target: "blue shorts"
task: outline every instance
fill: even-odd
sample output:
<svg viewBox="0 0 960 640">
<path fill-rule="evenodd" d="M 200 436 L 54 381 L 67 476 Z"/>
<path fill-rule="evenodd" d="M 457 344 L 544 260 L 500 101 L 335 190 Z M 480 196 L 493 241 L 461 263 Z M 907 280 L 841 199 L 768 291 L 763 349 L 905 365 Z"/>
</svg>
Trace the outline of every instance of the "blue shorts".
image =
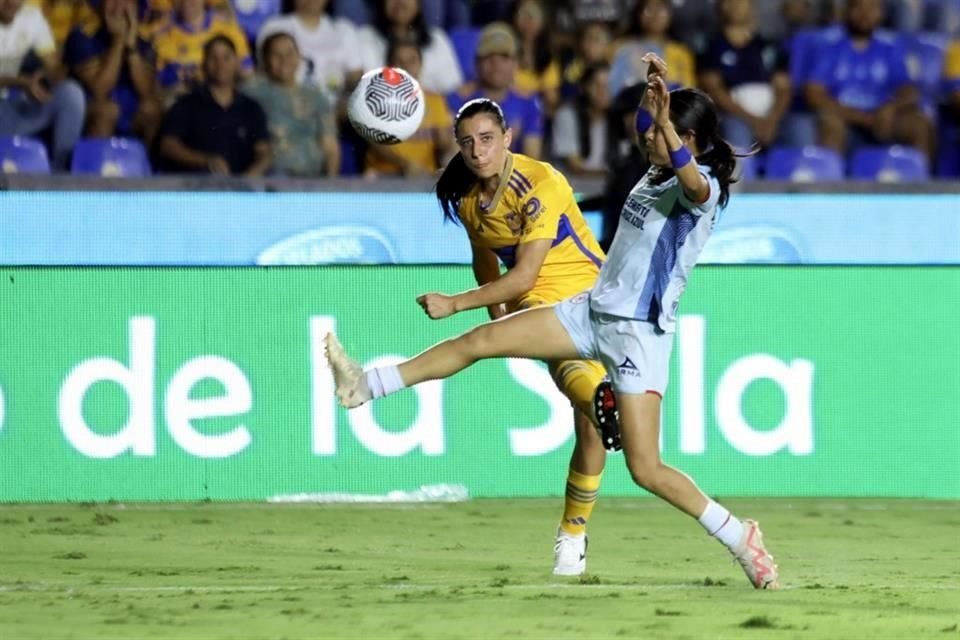
<svg viewBox="0 0 960 640">
<path fill-rule="evenodd" d="M 670 361 L 673 345 L 673 334 L 661 332 L 653 323 L 595 312 L 590 307 L 588 293 L 582 293 L 553 306 L 558 318 L 573 341 L 580 357 L 587 360 L 597 360 L 604 366 L 616 392 L 633 394 L 654 393 L 662 397 L 668 382 Z"/>
</svg>

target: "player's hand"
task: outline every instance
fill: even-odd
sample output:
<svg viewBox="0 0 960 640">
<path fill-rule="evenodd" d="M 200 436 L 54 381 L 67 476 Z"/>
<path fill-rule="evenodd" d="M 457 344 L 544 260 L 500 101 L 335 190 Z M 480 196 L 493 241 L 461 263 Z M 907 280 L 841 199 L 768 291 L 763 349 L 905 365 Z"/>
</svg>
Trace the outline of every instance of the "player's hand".
<svg viewBox="0 0 960 640">
<path fill-rule="evenodd" d="M 431 319 L 441 319 L 452 315 L 457 312 L 454 297 L 438 293 L 427 293 L 416 298 L 417 302 Z"/>
<path fill-rule="evenodd" d="M 654 118 L 655 125 L 660 128 L 667 127 L 670 123 L 670 94 L 663 78 L 658 76 L 653 78 L 648 84 L 647 93 L 647 103 Z"/>
<path fill-rule="evenodd" d="M 648 52 L 642 56 L 641 61 L 647 64 L 647 81 L 648 83 L 656 77 L 665 78 L 667 73 L 667 66 L 664 60 L 656 54 L 652 52 Z"/>
</svg>

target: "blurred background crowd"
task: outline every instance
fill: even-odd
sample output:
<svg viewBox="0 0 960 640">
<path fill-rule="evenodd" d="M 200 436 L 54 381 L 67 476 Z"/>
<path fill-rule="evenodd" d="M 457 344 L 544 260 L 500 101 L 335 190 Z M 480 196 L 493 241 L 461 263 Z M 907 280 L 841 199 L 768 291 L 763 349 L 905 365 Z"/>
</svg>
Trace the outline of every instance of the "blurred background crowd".
<svg viewBox="0 0 960 640">
<path fill-rule="evenodd" d="M 434 174 L 455 151 L 451 116 L 466 100 L 483 95 L 501 103 L 514 134 L 514 150 L 555 162 L 567 172 L 632 182 L 645 166 L 641 151 L 631 145 L 633 114 L 644 87 L 643 52 L 655 51 L 667 61 L 674 86 L 696 86 L 710 94 L 723 114 L 725 136 L 748 156 L 742 161 L 743 179 L 835 179 L 916 180 L 960 177 L 960 0 L 243 0 L 0 0 L 0 158 L 5 172 L 66 172 L 137 176 L 165 173 L 308 177 L 353 176 L 369 179 Z M 425 121 L 413 138 L 396 146 L 367 145 L 345 122 L 345 99 L 364 71 L 388 64 L 402 67 L 419 78 L 427 97 Z"/>
</svg>

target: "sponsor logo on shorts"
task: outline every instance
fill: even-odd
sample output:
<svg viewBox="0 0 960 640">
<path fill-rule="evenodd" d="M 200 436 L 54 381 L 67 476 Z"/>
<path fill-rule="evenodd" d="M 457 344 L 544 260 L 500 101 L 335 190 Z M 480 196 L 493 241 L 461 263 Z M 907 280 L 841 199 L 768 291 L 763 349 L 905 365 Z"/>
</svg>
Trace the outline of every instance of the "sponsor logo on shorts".
<svg viewBox="0 0 960 640">
<path fill-rule="evenodd" d="M 589 297 L 589 292 L 584 292 L 574 296 L 570 298 L 570 302 L 574 304 L 581 304 L 588 301 Z"/>
<path fill-rule="evenodd" d="M 618 370 L 621 375 L 639 377 L 640 373 L 637 366 L 635 364 L 629 357 L 625 357 L 623 362 L 618 366 Z"/>
</svg>

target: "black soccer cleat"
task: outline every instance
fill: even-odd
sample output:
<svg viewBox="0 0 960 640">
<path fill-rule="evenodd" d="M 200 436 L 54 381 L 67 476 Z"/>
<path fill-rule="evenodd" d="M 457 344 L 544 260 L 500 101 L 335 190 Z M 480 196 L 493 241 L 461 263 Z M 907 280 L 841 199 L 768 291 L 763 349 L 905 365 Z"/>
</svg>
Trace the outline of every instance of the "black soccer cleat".
<svg viewBox="0 0 960 640">
<path fill-rule="evenodd" d="M 594 399 L 595 425 L 604 447 L 608 451 L 616 452 L 622 449 L 619 425 L 619 415 L 616 398 L 610 382 L 605 380 L 599 384 L 595 392 Z"/>
</svg>

